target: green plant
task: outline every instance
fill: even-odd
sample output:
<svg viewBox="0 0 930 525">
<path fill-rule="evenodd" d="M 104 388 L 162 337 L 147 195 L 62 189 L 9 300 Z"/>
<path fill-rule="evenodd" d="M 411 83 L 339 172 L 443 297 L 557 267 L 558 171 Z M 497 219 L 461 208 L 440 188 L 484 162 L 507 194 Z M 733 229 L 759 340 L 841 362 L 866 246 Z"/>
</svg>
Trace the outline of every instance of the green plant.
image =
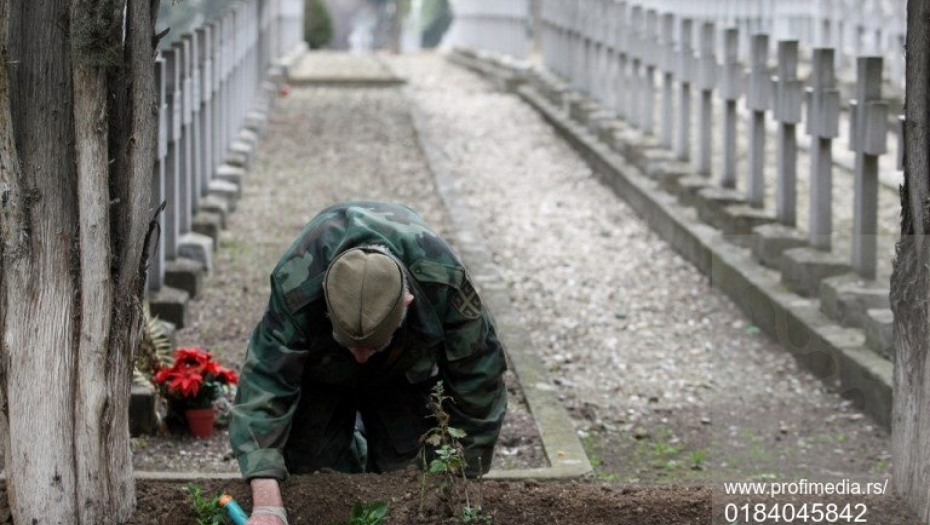
<svg viewBox="0 0 930 525">
<path fill-rule="evenodd" d="M 145 302 L 143 308 L 144 318 L 143 337 L 139 347 L 134 365 L 134 382 L 141 384 L 148 383 L 154 385 L 154 375 L 161 367 L 170 362 L 172 346 L 171 341 L 165 332 L 163 324 L 158 318 L 151 315 L 149 304 Z"/>
<path fill-rule="evenodd" d="M 464 505 L 459 520 L 464 524 L 490 524 L 494 521 L 491 515 L 483 513 L 483 509 L 481 505 Z"/>
<path fill-rule="evenodd" d="M 465 473 L 468 466 L 461 440 L 467 436 L 466 432 L 458 428 L 450 426 L 451 418 L 444 408 L 446 401 L 453 401 L 451 397 L 445 395 L 443 383 L 439 381 L 432 389 L 427 404 L 430 418 L 437 423 L 420 437 L 421 446 L 420 453 L 423 469 L 421 484 L 419 512 L 422 518 L 427 488 L 427 479 L 433 478 L 438 480 L 439 500 L 444 503 L 450 517 L 456 517 L 463 523 L 491 523 L 493 519 L 492 515 L 484 514 L 481 505 L 472 503 L 469 488 L 470 482 Z M 455 513 L 456 503 L 465 500 L 459 513 Z M 481 483 L 480 476 L 478 480 L 479 500 Z M 478 472 L 482 471 L 479 464 Z"/>
<path fill-rule="evenodd" d="M 435 48 L 441 43 L 443 36 L 452 24 L 453 18 L 453 12 L 449 0 L 426 0 L 421 5 L 422 19 L 424 24 L 421 35 L 421 45 L 425 48 Z"/>
<path fill-rule="evenodd" d="M 304 27 L 304 38 L 311 49 L 319 49 L 328 45 L 333 36 L 333 20 L 324 0 L 305 0 Z"/>
<path fill-rule="evenodd" d="M 654 452 L 656 456 L 660 459 L 666 458 L 670 458 L 678 454 L 681 450 L 680 448 L 670 444 L 663 441 L 657 441 L 654 445 Z"/>
<path fill-rule="evenodd" d="M 186 488 L 189 501 L 193 509 L 196 525 L 223 525 L 229 523 L 222 509 L 219 504 L 219 499 L 222 493 L 218 493 L 213 497 L 207 496 L 201 486 L 197 485 L 191 485 Z"/>
<path fill-rule="evenodd" d="M 697 470 L 703 469 L 704 464 L 706 461 L 706 453 L 702 450 L 694 450 L 689 456 L 689 461 L 692 465 L 692 469 Z"/>
<path fill-rule="evenodd" d="M 382 501 L 378 501 L 366 503 L 359 501 L 355 501 L 351 510 L 349 521 L 341 525 L 380 525 L 383 519 L 387 513 L 388 507 L 387 503 Z"/>
</svg>

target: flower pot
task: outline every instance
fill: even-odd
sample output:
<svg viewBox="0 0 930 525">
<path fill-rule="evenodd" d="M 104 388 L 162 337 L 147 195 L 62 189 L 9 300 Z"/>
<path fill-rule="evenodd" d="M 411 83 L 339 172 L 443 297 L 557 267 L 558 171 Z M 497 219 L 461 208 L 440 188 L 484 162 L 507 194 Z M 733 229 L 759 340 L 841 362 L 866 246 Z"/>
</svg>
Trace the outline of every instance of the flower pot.
<svg viewBox="0 0 930 525">
<path fill-rule="evenodd" d="M 187 420 L 190 434 L 196 437 L 203 438 L 212 436 L 214 424 L 214 410 L 211 406 L 207 408 L 186 409 L 185 416 Z"/>
</svg>

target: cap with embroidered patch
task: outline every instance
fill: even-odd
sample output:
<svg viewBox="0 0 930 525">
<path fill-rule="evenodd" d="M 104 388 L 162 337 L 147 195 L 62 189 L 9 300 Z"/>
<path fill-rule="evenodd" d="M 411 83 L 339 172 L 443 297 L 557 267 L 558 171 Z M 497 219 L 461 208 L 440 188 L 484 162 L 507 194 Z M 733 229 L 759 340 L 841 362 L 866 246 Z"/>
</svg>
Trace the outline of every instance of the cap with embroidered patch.
<svg viewBox="0 0 930 525">
<path fill-rule="evenodd" d="M 341 253 L 331 262 L 325 274 L 323 288 L 335 334 L 340 343 L 353 347 L 380 348 L 387 344 L 403 320 L 404 310 L 404 272 L 397 260 L 380 249 L 352 248 Z"/>
</svg>

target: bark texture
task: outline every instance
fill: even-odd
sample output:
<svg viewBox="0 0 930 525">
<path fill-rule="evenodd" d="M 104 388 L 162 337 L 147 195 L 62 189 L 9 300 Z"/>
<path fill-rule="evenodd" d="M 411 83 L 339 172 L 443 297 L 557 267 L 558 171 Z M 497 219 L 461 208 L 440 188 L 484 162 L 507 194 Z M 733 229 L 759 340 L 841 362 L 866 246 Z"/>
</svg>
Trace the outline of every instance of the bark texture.
<svg viewBox="0 0 930 525">
<path fill-rule="evenodd" d="M 926 301 L 930 295 L 930 244 L 926 239 L 926 232 L 930 232 L 930 212 L 928 198 L 930 183 L 930 137 L 928 130 L 930 111 L 930 3 L 920 0 L 909 0 L 907 8 L 906 77 L 905 182 L 901 189 L 901 238 L 898 244 L 891 285 L 891 303 L 894 314 L 894 330 L 895 352 L 893 435 L 894 487 L 925 521 L 930 520 L 930 415 L 926 410 L 930 404 L 930 361 L 927 354 L 930 349 L 930 320 Z"/>
<path fill-rule="evenodd" d="M 15 523 L 54 524 L 111 524 L 127 522 L 135 504 L 129 443 L 128 410 L 133 355 L 140 338 L 145 260 L 143 245 L 149 218 L 150 183 L 155 154 L 154 15 L 158 0 L 128 3 L 124 0 L 13 0 L 0 2 L 0 237 L 0 427 L 3 439 L 10 503 Z"/>
</svg>

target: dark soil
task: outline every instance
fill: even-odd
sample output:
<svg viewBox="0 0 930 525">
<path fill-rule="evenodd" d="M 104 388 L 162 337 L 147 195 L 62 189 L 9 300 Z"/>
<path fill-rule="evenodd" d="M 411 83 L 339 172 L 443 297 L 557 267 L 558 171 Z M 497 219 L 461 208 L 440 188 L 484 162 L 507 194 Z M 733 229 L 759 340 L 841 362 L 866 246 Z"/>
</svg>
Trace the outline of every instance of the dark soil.
<svg viewBox="0 0 930 525">
<path fill-rule="evenodd" d="M 689 486 L 634 486 L 600 482 L 542 482 L 528 481 L 484 481 L 481 485 L 481 503 L 496 525 L 557 524 L 625 524 L 648 525 L 724 524 L 722 490 L 711 485 Z M 347 523 L 353 502 L 387 501 L 390 507 L 383 523 L 420 525 L 462 522 L 436 511 L 439 506 L 434 498 L 428 498 L 426 517 L 419 515 L 420 472 L 410 470 L 389 475 L 322 473 L 293 477 L 284 484 L 283 490 L 291 524 L 328 524 Z M 130 524 L 195 525 L 184 490 L 189 483 L 160 481 L 140 481 L 138 485 L 138 509 Z M 889 525 L 918 524 L 896 497 L 858 496 L 853 502 L 867 505 L 866 523 Z M 198 483 L 211 495 L 221 490 L 230 492 L 248 512 L 251 506 L 249 490 L 245 483 L 207 480 Z M 807 502 L 846 504 L 843 500 L 821 498 Z M 796 507 L 805 501 L 796 498 L 792 500 L 778 499 L 778 503 L 792 502 Z M 777 523 L 772 520 L 750 523 Z M 832 523 L 851 523 L 840 519 Z M 772 500 L 762 500 L 771 505 Z"/>
</svg>

